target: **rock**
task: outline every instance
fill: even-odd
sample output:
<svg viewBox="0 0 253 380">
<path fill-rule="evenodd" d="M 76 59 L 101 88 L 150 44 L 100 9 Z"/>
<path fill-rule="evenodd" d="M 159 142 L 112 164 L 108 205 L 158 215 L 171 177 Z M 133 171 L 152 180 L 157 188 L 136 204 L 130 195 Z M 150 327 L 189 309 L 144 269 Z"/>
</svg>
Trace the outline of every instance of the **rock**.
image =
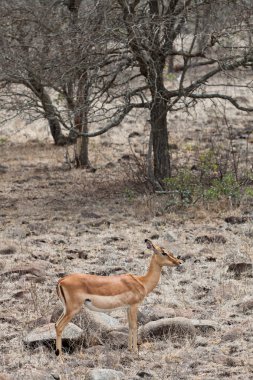
<svg viewBox="0 0 253 380">
<path fill-rule="evenodd" d="M 245 223 L 251 219 L 247 216 L 229 216 L 224 219 L 225 221 L 226 222 L 230 224 L 241 224 Z"/>
<path fill-rule="evenodd" d="M 89 371 L 85 377 L 85 380 L 120 380 L 124 379 L 124 373 L 120 371 L 118 371 L 111 369 L 100 369 L 96 368 L 98 369 L 93 369 Z"/>
<path fill-rule="evenodd" d="M 218 330 L 218 324 L 215 322 L 211 320 L 203 320 L 191 319 L 191 321 L 196 330 L 197 333 L 200 333 L 200 335 L 204 335 L 204 336 L 208 335 L 213 332 Z"/>
<path fill-rule="evenodd" d="M 214 235 L 210 236 L 206 235 L 202 235 L 195 238 L 195 242 L 199 244 L 205 243 L 208 244 L 216 243 L 219 244 L 225 244 L 227 240 L 226 239 L 224 236 L 220 235 Z"/>
<path fill-rule="evenodd" d="M 229 264 L 227 271 L 228 273 L 232 273 L 235 277 L 236 278 L 240 278 L 241 276 L 252 277 L 252 263 L 248 262 L 239 262 L 235 263 Z"/>
<path fill-rule="evenodd" d="M 107 331 L 112 331 L 112 330 L 121 328 L 122 326 L 117 319 L 112 317 L 109 315 L 104 313 L 94 312 L 87 311 L 90 318 L 93 322 L 93 324 L 98 326 L 100 330 Z"/>
<path fill-rule="evenodd" d="M 114 331 L 118 331 L 122 330 L 124 326 L 121 325 L 117 319 L 110 316 L 104 313 L 102 313 L 91 311 L 86 308 L 83 308 L 80 313 L 79 313 L 73 318 L 71 322 L 81 328 L 83 332 L 83 337 L 88 347 L 106 342 L 110 344 L 110 340 L 112 340 L 112 346 L 117 345 L 117 341 L 119 338 L 119 333 L 117 338 L 116 335 L 118 334 L 109 334 Z M 51 317 L 50 322 L 54 324 L 58 319 L 62 313 L 63 308 L 59 302 L 55 308 L 53 312 Z M 123 341 L 121 346 L 125 346 L 125 341 Z M 126 337 L 121 336 L 122 339 Z"/>
<path fill-rule="evenodd" d="M 4 248 L 0 249 L 0 255 L 11 255 L 16 253 L 16 248 L 12 246 L 11 246 Z"/>
<path fill-rule="evenodd" d="M 22 265 L 14 267 L 13 267 L 10 269 L 0 273 L 0 276 L 7 276 L 11 274 L 16 273 L 20 275 L 31 274 L 38 277 L 45 277 L 46 275 L 45 269 L 43 268 L 38 264 L 35 264 L 31 265 Z"/>
<path fill-rule="evenodd" d="M 143 326 L 139 330 L 139 335 L 142 342 L 158 338 L 162 338 L 181 339 L 186 338 L 191 339 L 195 338 L 196 330 L 193 324 L 190 319 L 179 317 L 173 318 L 166 318 L 155 321 L 150 322 Z"/>
<path fill-rule="evenodd" d="M 55 345 L 56 334 L 55 329 L 55 323 L 50 323 L 43 326 L 38 327 L 29 332 L 27 336 L 23 339 L 24 345 L 30 347 L 34 347 L 43 344 L 54 347 Z M 73 324 L 74 323 L 69 323 L 66 327 L 63 333 L 63 344 L 69 347 L 73 344 L 83 340 L 83 330 L 79 327 Z"/>
<path fill-rule="evenodd" d="M 146 324 L 149 322 L 154 321 L 165 318 L 170 318 L 175 317 L 175 310 L 172 308 L 167 308 L 159 305 L 156 305 L 152 306 L 145 306 L 141 307 L 138 311 L 138 322 L 141 324 Z"/>
<path fill-rule="evenodd" d="M 141 370 L 143 371 L 139 371 L 137 374 L 138 378 L 145 379 L 152 379 L 156 378 L 155 374 L 150 372 L 145 371 Z"/>
<path fill-rule="evenodd" d="M 18 371 L 14 376 L 13 380 L 55 380 L 60 379 L 59 375 L 51 374 L 45 371 L 39 370 L 37 370 L 32 368 L 30 369 L 26 369 Z"/>
</svg>

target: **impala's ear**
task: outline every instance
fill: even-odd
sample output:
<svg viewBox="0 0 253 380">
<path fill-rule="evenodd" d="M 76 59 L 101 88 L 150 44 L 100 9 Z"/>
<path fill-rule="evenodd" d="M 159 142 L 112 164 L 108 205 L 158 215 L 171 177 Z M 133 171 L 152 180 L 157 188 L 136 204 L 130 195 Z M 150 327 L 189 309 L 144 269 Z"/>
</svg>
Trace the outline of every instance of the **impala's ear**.
<svg viewBox="0 0 253 380">
<path fill-rule="evenodd" d="M 152 243 L 149 239 L 145 239 L 145 243 L 146 243 L 148 249 L 153 249 L 154 248 Z"/>
</svg>

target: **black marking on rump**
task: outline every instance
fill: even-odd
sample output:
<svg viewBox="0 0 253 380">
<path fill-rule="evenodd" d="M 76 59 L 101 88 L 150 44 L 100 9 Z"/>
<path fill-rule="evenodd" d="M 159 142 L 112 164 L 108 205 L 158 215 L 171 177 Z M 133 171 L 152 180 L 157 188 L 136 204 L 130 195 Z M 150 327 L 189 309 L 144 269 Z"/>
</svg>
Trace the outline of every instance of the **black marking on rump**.
<svg viewBox="0 0 253 380">
<path fill-rule="evenodd" d="M 64 305 L 64 310 L 61 315 L 58 319 L 55 324 L 55 328 L 57 328 L 58 325 L 61 321 L 65 315 L 66 307 L 66 300 L 65 295 L 63 291 L 62 287 L 58 282 L 57 287 L 57 294 L 59 298 Z"/>
<path fill-rule="evenodd" d="M 59 298 L 62 298 L 60 297 L 61 295 L 63 299 L 66 306 L 66 301 L 65 294 L 64 294 L 62 286 L 59 284 L 58 283 L 57 290 L 58 295 L 60 295 Z"/>
</svg>

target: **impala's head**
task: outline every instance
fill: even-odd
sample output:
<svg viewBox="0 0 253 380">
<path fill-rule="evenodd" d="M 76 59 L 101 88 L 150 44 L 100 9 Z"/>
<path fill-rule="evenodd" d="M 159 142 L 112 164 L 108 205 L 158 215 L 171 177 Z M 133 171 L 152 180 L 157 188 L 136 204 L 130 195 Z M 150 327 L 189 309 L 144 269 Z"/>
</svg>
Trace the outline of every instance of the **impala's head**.
<svg viewBox="0 0 253 380">
<path fill-rule="evenodd" d="M 159 265 L 164 266 L 177 266 L 183 263 L 182 262 L 179 258 L 177 258 L 171 253 L 167 251 L 162 247 L 158 245 L 152 243 L 152 241 L 148 239 L 145 239 L 145 243 L 147 244 L 147 248 L 150 249 L 152 249 L 156 257 L 159 264 Z"/>
</svg>

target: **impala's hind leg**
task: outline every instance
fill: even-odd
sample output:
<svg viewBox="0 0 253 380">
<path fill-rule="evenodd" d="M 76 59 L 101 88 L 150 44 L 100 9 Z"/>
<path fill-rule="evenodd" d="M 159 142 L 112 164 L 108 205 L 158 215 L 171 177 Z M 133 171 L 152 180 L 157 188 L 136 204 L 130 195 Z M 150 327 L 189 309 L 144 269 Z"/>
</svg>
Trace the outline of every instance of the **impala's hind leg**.
<svg viewBox="0 0 253 380">
<path fill-rule="evenodd" d="M 55 325 L 56 333 L 56 348 L 55 353 L 57 356 L 62 354 L 62 334 L 64 330 L 67 325 L 71 320 L 80 310 L 82 306 L 81 304 L 80 306 L 74 309 L 68 311 L 68 310 L 59 318 Z"/>
<path fill-rule="evenodd" d="M 62 334 L 66 326 L 71 320 L 80 310 L 82 306 L 82 300 L 78 299 L 72 299 L 71 302 L 68 302 L 68 298 L 63 289 L 61 285 L 58 285 L 57 290 L 58 295 L 64 307 L 64 310 L 62 314 L 57 321 L 55 325 L 56 333 L 56 347 L 55 354 L 58 356 L 62 354 Z"/>
</svg>

